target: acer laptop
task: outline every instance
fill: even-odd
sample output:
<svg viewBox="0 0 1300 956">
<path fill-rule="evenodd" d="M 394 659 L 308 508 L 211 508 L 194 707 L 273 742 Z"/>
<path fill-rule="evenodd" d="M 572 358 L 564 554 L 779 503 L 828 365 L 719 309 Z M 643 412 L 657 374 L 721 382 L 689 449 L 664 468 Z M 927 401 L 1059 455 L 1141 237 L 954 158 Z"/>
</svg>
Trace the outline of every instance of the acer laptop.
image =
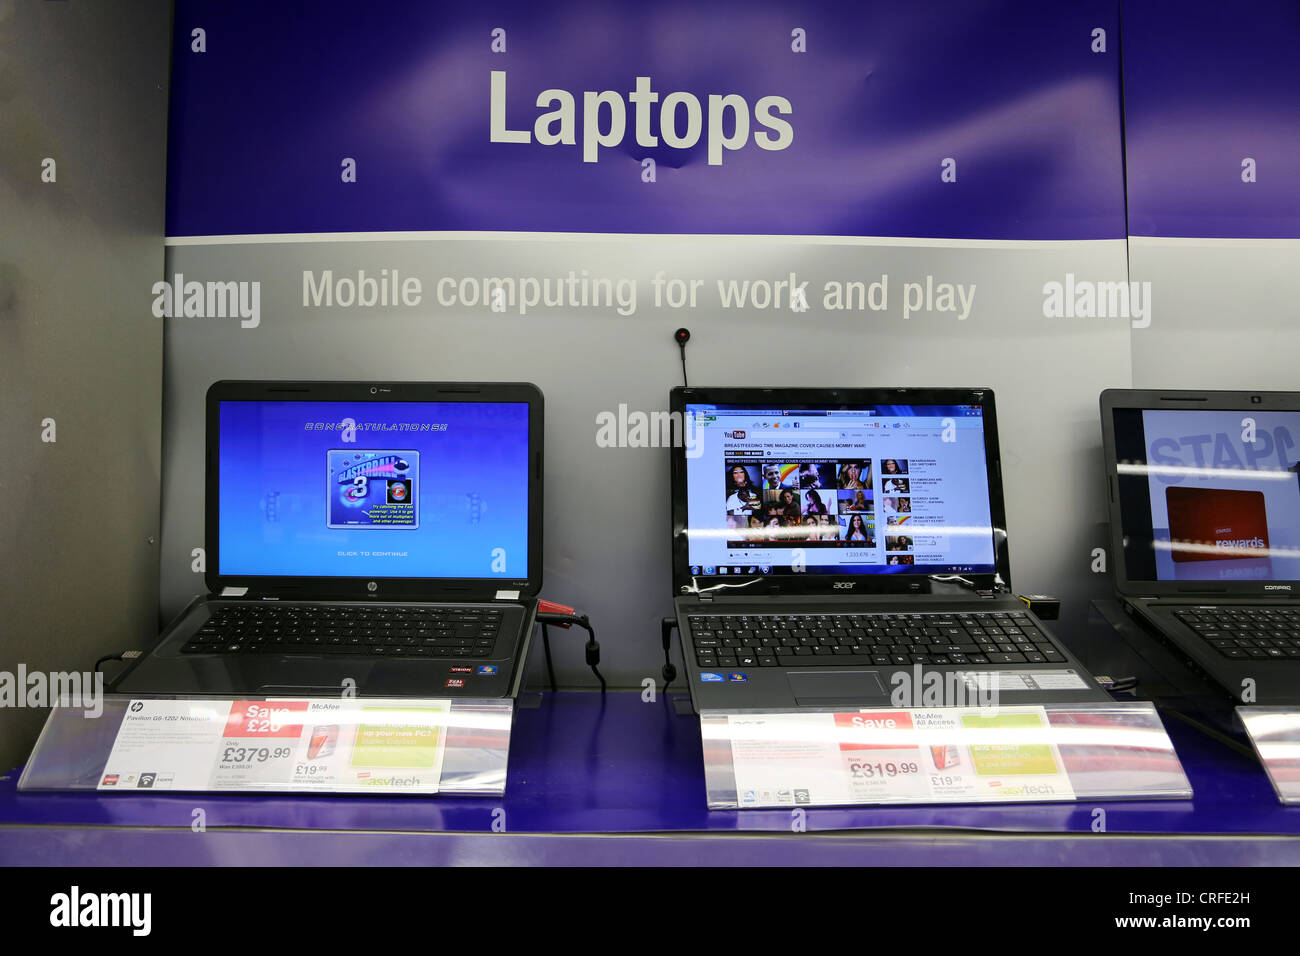
<svg viewBox="0 0 1300 956">
<path fill-rule="evenodd" d="M 937 388 L 853 389 L 675 388 L 670 405 L 682 438 L 672 450 L 673 587 L 691 697 L 697 710 L 952 705 L 995 701 L 1003 705 L 1104 701 L 1111 698 L 1011 592 L 994 397 L 990 389 Z"/>
<path fill-rule="evenodd" d="M 1241 703 L 1300 704 L 1300 425 L 1300 393 L 1269 392 L 1106 390 L 1100 400 L 1116 588 L 1127 613 L 1176 650 L 1180 657 Z"/>
<path fill-rule="evenodd" d="M 541 580 L 543 396 L 534 385 L 220 381 L 211 386 L 206 397 L 206 583 L 210 594 L 195 599 L 166 630 L 157 645 L 115 683 L 114 691 L 127 694 L 336 696 L 350 689 L 360 696 L 504 698 L 518 693 Z"/>
</svg>

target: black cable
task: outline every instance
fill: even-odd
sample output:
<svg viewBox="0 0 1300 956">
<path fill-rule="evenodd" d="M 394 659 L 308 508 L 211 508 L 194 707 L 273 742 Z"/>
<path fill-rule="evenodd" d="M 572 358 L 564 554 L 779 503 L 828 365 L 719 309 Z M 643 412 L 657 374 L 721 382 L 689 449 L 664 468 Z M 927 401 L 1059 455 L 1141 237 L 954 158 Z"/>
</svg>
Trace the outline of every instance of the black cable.
<svg viewBox="0 0 1300 956">
<path fill-rule="evenodd" d="M 677 626 L 677 621 L 675 617 L 666 617 L 661 620 L 661 633 L 665 662 L 661 672 L 664 682 L 660 691 L 666 700 L 668 687 L 677 675 L 676 669 L 671 660 L 671 633 Z"/>
<path fill-rule="evenodd" d="M 143 652 L 139 650 L 130 650 L 118 653 L 106 655 L 98 659 L 94 666 L 94 671 L 98 672 L 103 664 L 110 661 L 129 662 L 139 658 Z"/>
<path fill-rule="evenodd" d="M 119 653 L 106 655 L 97 660 L 94 666 L 94 671 L 99 672 L 102 665 L 107 662 L 112 661 L 123 661 L 123 656 Z"/>
<path fill-rule="evenodd" d="M 557 687 L 550 645 L 548 624 L 544 622 L 541 625 L 543 640 L 545 662 L 547 669 L 551 692 L 556 693 Z"/>
<path fill-rule="evenodd" d="M 680 351 L 683 376 L 683 387 L 689 387 L 687 377 L 685 347 L 691 336 L 690 331 L 684 327 L 677 329 L 674 333 L 674 339 L 678 344 Z"/>
<path fill-rule="evenodd" d="M 1229 736 L 1175 708 L 1165 706 L 1160 708 L 1160 712 L 1175 718 L 1185 724 L 1245 757 L 1252 760 L 1257 759 L 1252 749 Z"/>
<path fill-rule="evenodd" d="M 586 662 L 601 685 L 601 695 L 605 694 L 607 690 L 607 683 L 598 668 L 600 657 L 600 650 L 599 645 L 595 638 L 594 630 L 585 615 L 575 621 L 589 632 L 589 639 L 584 647 Z"/>
<path fill-rule="evenodd" d="M 586 615 L 545 612 L 538 612 L 537 621 L 543 626 L 544 642 L 546 638 L 546 625 L 551 624 L 576 625 L 586 630 L 590 636 L 584 647 L 586 662 L 599 682 L 602 695 L 607 692 L 607 683 L 597 667 L 600 661 L 600 647 L 593 628 Z M 552 676 L 552 690 L 556 686 Z"/>
</svg>

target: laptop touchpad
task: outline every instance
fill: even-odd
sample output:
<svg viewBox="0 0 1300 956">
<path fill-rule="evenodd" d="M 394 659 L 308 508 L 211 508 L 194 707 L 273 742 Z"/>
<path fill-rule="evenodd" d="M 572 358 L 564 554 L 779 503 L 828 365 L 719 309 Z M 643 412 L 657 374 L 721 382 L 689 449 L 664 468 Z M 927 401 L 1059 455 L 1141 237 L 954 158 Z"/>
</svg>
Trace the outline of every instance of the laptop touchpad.
<svg viewBox="0 0 1300 956">
<path fill-rule="evenodd" d="M 878 672 L 866 670 L 841 671 L 787 672 L 787 678 L 792 692 L 799 705 L 839 705 L 856 706 L 888 703 L 888 698 Z"/>
</svg>

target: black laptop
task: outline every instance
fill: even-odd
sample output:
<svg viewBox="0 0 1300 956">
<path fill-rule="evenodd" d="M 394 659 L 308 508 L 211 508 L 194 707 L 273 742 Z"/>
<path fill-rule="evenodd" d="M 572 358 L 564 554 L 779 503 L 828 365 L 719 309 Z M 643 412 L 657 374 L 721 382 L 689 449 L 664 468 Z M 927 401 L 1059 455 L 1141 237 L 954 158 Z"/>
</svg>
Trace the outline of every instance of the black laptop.
<svg viewBox="0 0 1300 956">
<path fill-rule="evenodd" d="M 922 706 L 985 703 L 993 689 L 1001 706 L 1110 700 L 1109 696 L 1012 594 L 993 391 L 986 389 L 848 389 L 676 388 L 670 406 L 681 436 L 672 453 L 673 585 L 690 691 L 696 709 L 822 708 L 891 705 Z"/>
<path fill-rule="evenodd" d="M 1300 448 L 1300 393 L 1265 392 L 1106 390 L 1100 400 L 1108 488 L 1115 585 L 1128 612 L 1178 651 L 1183 659 L 1240 702 L 1277 705 L 1300 704 Z"/>
<path fill-rule="evenodd" d="M 222 381 L 207 391 L 206 532 L 206 596 L 195 599 L 164 633 L 156 647 L 115 683 L 114 691 L 125 694 L 452 697 L 504 698 L 518 693 L 541 580 L 543 397 L 534 385 Z"/>
</svg>

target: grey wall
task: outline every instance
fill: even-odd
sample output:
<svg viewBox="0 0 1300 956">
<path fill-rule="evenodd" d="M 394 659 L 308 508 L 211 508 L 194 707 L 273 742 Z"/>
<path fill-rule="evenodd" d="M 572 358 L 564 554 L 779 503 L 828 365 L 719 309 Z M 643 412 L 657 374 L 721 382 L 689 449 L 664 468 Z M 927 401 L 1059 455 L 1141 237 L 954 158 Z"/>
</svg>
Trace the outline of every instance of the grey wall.
<svg viewBox="0 0 1300 956">
<path fill-rule="evenodd" d="M 1151 282 L 1153 310 L 1150 328 L 1133 330 L 1133 380 L 1136 387 L 1158 388 L 1300 390 L 1300 239 L 1173 239 L 1133 237 L 1130 241 L 1130 264 L 1133 280 Z"/>
<path fill-rule="evenodd" d="M 165 131 L 171 9 L 168 0 L 56 3 L 39 0 L 0 0 L 0 452 L 0 499 L 0 670 L 89 671 L 98 655 L 148 644 L 155 634 L 162 328 L 150 314 L 150 289 L 163 270 Z M 45 711 L 4 707 L 0 712 L 0 769 L 25 759 Z M 55 159 L 56 182 L 42 182 L 42 160 Z M 42 420 L 55 420 L 55 442 L 42 441 Z"/>
<path fill-rule="evenodd" d="M 1108 280 L 1126 277 L 1123 240 L 1090 242 L 833 241 L 749 237 L 594 237 L 475 238 L 450 237 L 402 241 L 261 242 L 249 244 L 175 245 L 168 249 L 168 276 L 179 270 L 188 280 L 261 281 L 261 325 L 242 329 L 238 319 L 168 319 L 166 325 L 162 595 L 165 612 L 173 613 L 203 587 L 190 553 L 203 544 L 203 395 L 210 382 L 222 378 L 449 380 L 532 380 L 546 394 L 545 596 L 587 610 L 603 643 L 605 676 L 623 687 L 659 673 L 659 618 L 671 612 L 667 452 L 657 448 L 600 448 L 595 419 L 602 410 L 662 410 L 682 371 L 671 333 L 679 324 L 691 327 L 690 376 L 693 385 L 990 385 L 998 394 L 1014 584 L 1018 590 L 1055 592 L 1066 598 L 1067 631 L 1082 623 L 1089 597 L 1109 587 L 1104 576 L 1090 574 L 1091 549 L 1103 544 L 1104 507 L 1096 400 L 1101 388 L 1130 385 L 1130 337 L 1127 319 L 1045 319 L 1043 283 L 1074 274 Z M 651 277 L 659 268 L 674 276 L 741 278 L 783 277 L 793 269 L 815 289 L 828 279 L 891 277 L 890 308 L 882 314 L 828 313 L 814 294 L 808 313 L 723 310 L 712 295 L 693 311 L 656 310 L 648 299 Z M 638 279 L 641 297 L 634 316 L 594 310 L 545 310 L 523 317 L 437 306 L 431 293 L 439 276 L 562 275 L 574 268 Z M 304 309 L 301 271 L 377 274 L 384 267 L 423 278 L 426 302 L 414 309 Z M 930 276 L 977 286 L 970 317 L 901 316 L 900 284 Z M 556 657 L 562 683 L 589 684 L 578 641 L 558 639 Z M 534 662 L 529 679 L 538 684 L 545 672 Z"/>
</svg>

